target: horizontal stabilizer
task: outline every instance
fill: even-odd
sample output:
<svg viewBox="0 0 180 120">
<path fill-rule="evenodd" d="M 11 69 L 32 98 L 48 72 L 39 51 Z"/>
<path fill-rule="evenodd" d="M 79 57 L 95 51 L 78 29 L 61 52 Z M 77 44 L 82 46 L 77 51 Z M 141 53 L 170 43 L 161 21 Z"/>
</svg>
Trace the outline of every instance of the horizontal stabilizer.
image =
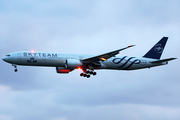
<svg viewBox="0 0 180 120">
<path fill-rule="evenodd" d="M 150 62 L 153 63 L 160 63 L 170 61 L 178 58 L 167 58 L 169 59 L 164 59 L 156 61 Z"/>
</svg>

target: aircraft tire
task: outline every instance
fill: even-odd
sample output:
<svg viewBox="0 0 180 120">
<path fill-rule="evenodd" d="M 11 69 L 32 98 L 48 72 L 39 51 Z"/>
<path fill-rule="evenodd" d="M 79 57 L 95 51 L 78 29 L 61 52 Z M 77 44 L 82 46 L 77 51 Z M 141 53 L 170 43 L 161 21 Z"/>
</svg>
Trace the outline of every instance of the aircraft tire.
<svg viewBox="0 0 180 120">
<path fill-rule="evenodd" d="M 87 78 L 90 78 L 90 75 L 87 75 Z"/>
<path fill-rule="evenodd" d="M 82 74 L 81 72 L 80 76 L 84 76 L 83 72 Z"/>
<path fill-rule="evenodd" d="M 19 70 L 17 69 L 13 70 L 16 72 Z"/>
<path fill-rule="evenodd" d="M 96 75 L 98 73 L 94 72 L 93 71 L 93 75 Z"/>
<path fill-rule="evenodd" d="M 87 74 L 82 75 L 85 77 L 87 77 Z"/>
</svg>

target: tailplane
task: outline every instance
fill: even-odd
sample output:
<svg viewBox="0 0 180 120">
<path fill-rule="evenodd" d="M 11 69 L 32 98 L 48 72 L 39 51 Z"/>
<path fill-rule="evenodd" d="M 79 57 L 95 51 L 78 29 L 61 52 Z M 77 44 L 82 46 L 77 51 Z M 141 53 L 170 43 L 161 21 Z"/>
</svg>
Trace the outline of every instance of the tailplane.
<svg viewBox="0 0 180 120">
<path fill-rule="evenodd" d="M 153 46 L 143 57 L 155 59 L 160 59 L 161 56 L 165 47 L 166 43 L 168 39 L 168 37 L 163 37 L 160 41 Z"/>
<path fill-rule="evenodd" d="M 155 61 L 149 62 L 152 63 L 158 63 L 167 62 L 178 58 L 166 58 L 168 59 L 164 59 Z"/>
</svg>

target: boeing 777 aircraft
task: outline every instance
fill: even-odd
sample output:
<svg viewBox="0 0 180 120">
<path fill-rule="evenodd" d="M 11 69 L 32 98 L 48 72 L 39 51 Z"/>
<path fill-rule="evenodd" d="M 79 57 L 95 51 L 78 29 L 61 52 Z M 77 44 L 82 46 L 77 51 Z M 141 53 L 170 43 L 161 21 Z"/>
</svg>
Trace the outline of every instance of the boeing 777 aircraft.
<svg viewBox="0 0 180 120">
<path fill-rule="evenodd" d="M 96 71 L 95 73 L 94 70 L 102 69 L 121 70 L 133 70 L 147 68 L 164 65 L 168 64 L 168 61 L 176 59 L 176 58 L 160 59 L 167 41 L 169 37 L 164 37 L 156 44 L 142 57 L 119 56 L 115 56 L 121 51 L 134 46 L 136 45 L 131 45 L 124 48 L 120 49 L 114 51 L 99 55 L 93 55 L 73 54 L 52 53 L 46 52 L 25 51 L 9 53 L 4 58 L 3 56 L 3 60 L 11 64 L 15 67 L 15 72 L 17 72 L 17 65 L 34 66 L 41 66 L 56 67 L 56 72 L 59 73 L 68 73 L 74 70 L 75 69 L 82 69 L 83 73 L 79 75 L 82 76 L 89 78 L 91 74 L 92 75 L 96 75 Z"/>
</svg>

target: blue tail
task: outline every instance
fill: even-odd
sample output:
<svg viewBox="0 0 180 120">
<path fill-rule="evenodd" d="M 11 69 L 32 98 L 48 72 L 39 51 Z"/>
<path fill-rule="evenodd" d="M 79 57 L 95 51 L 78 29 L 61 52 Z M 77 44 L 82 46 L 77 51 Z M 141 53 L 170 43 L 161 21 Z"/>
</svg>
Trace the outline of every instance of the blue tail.
<svg viewBox="0 0 180 120">
<path fill-rule="evenodd" d="M 143 57 L 155 59 L 160 59 L 161 56 L 165 47 L 166 43 L 168 39 L 168 37 L 163 37 L 160 41 L 153 46 Z"/>
</svg>

